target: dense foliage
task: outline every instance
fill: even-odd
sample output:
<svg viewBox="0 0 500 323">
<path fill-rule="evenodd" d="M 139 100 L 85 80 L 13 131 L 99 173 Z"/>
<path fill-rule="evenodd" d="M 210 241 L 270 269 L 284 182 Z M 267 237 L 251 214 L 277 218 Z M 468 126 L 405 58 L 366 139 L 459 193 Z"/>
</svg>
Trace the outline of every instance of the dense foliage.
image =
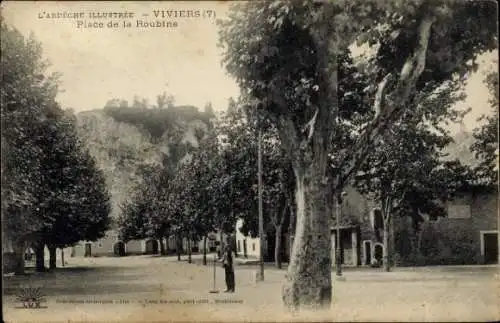
<svg viewBox="0 0 500 323">
<path fill-rule="evenodd" d="M 55 99 L 58 89 L 57 74 L 46 76 L 48 63 L 44 61 L 41 45 L 31 36 L 28 40 L 20 33 L 6 24 L 2 18 L 1 27 L 2 38 L 1 47 L 2 54 L 1 63 L 2 78 L 1 93 L 2 148 L 2 220 L 4 233 L 12 243 L 18 261 L 16 271 L 22 273 L 24 263 L 23 259 L 25 248 L 30 245 L 37 249 L 37 270 L 43 270 L 43 248 L 47 245 L 51 252 L 50 267 L 55 267 L 55 248 L 72 245 L 81 240 L 95 240 L 103 236 L 109 224 L 109 198 L 103 177 L 94 160 L 85 149 L 76 133 L 74 116 L 60 108 Z"/>
<path fill-rule="evenodd" d="M 473 135 L 475 140 L 471 147 L 471 149 L 475 156 L 480 162 L 475 171 L 475 175 L 480 182 L 479 184 L 495 185 L 498 181 L 498 165 L 499 161 L 498 156 L 498 133 L 499 119 L 498 115 L 499 99 L 499 76 L 498 71 L 492 71 L 487 76 L 485 81 L 490 91 L 491 98 L 489 102 L 491 110 L 491 114 L 482 116 L 479 121 L 483 122 L 482 126 L 475 129 Z"/>
<path fill-rule="evenodd" d="M 104 108 L 105 113 L 117 121 L 127 123 L 136 126 L 140 129 L 145 130 L 153 139 L 157 141 L 164 135 L 170 135 L 172 131 L 176 131 L 186 123 L 199 120 L 203 121 L 206 125 L 210 125 L 210 121 L 214 116 L 213 111 L 209 108 L 201 112 L 195 106 L 174 106 L 173 102 L 167 105 L 159 98 L 156 105 L 150 106 L 144 100 L 136 100 L 131 104 L 124 100 L 119 100 L 115 99 L 109 101 Z"/>
</svg>

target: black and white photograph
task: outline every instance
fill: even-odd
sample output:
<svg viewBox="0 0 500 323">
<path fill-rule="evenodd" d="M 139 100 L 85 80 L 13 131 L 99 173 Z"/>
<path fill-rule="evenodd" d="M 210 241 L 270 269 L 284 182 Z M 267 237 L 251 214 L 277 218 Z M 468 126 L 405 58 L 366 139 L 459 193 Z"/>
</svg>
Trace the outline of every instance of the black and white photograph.
<svg viewBox="0 0 500 323">
<path fill-rule="evenodd" d="M 500 220 L 498 204 L 499 131 L 498 3 L 488 0 L 257 0 L 251 1 L 5 1 L 0 4 L 2 287 L 2 317 L 7 322 L 482 322 L 500 321 Z"/>
</svg>

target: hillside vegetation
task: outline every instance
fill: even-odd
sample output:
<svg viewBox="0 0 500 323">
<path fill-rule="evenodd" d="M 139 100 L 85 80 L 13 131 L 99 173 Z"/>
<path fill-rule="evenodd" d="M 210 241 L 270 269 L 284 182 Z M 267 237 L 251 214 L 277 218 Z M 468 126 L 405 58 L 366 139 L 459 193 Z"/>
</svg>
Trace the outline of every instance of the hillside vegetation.
<svg viewBox="0 0 500 323">
<path fill-rule="evenodd" d="M 174 154 L 185 156 L 198 145 L 198 141 L 203 137 L 209 126 L 209 120 L 208 113 L 200 112 L 194 107 L 171 107 L 164 109 L 153 109 L 144 107 L 112 106 L 106 106 L 105 109 L 81 112 L 77 114 L 77 131 L 88 147 L 92 156 L 96 159 L 98 165 L 104 172 L 108 188 L 111 194 L 112 208 L 111 218 L 116 219 L 121 211 L 120 206 L 132 197 L 138 184 L 141 183 L 147 171 L 169 162 L 169 158 Z"/>
</svg>

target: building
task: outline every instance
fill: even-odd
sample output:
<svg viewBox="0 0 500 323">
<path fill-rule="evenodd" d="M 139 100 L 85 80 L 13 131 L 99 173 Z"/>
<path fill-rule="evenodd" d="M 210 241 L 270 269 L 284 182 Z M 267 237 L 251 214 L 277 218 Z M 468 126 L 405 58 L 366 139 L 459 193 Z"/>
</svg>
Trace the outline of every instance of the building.
<svg viewBox="0 0 500 323">
<path fill-rule="evenodd" d="M 240 230 L 243 225 L 243 220 L 238 218 L 236 225 L 235 238 L 236 236 L 236 249 L 237 253 L 247 257 L 252 257 L 259 258 L 260 254 L 260 241 L 259 237 L 252 238 L 251 236 L 246 236 L 241 233 Z"/>
<path fill-rule="evenodd" d="M 69 254 L 73 257 L 90 257 L 113 256 L 139 255 L 146 254 L 161 254 L 160 240 L 151 238 L 138 240 L 131 240 L 127 242 L 121 241 L 116 230 L 108 230 L 104 237 L 95 241 L 82 241 L 71 248 Z M 189 244 L 187 238 L 182 238 L 182 249 L 183 253 L 187 253 L 190 247 L 192 253 L 203 252 L 204 244 L 203 239 L 199 241 L 192 241 Z M 167 254 L 173 254 L 177 251 L 176 246 L 176 236 L 171 236 L 163 240 L 163 244 Z M 215 233 L 208 234 L 207 245 L 207 252 L 215 252 L 217 244 L 218 238 Z"/>
<path fill-rule="evenodd" d="M 381 238 L 380 223 L 382 219 L 375 203 L 366 198 L 358 192 L 353 187 L 346 187 L 344 191 L 343 201 L 338 210 L 339 219 L 336 210 L 333 215 L 333 225 L 331 229 L 332 234 L 331 238 L 332 252 L 332 267 L 337 263 L 336 254 L 337 243 L 340 242 L 340 264 L 348 266 L 370 265 L 374 259 L 381 260 L 383 252 L 383 246 Z"/>
<path fill-rule="evenodd" d="M 433 219 L 426 215 L 421 215 L 421 221 L 416 224 L 410 217 L 394 218 L 393 222 L 395 259 L 397 265 L 431 265 L 464 264 L 482 264 L 499 263 L 498 210 L 498 190 L 494 189 L 472 187 L 461 191 L 452 199 L 446 203 L 447 216 Z M 341 207 L 340 224 L 332 227 L 332 263 L 335 264 L 335 249 L 337 241 L 336 235 L 340 231 L 340 250 L 341 264 L 350 266 L 369 265 L 376 261 L 381 262 L 384 249 L 382 241 L 383 237 L 383 221 L 381 212 L 377 205 L 360 194 L 353 187 L 348 187 Z"/>
<path fill-rule="evenodd" d="M 235 231 L 236 252 L 244 257 L 260 258 L 260 237 L 245 236 L 240 230 L 243 225 L 243 219 L 238 219 L 236 224 Z M 271 262 L 275 261 L 275 256 L 276 236 L 274 226 L 269 225 L 264 228 L 265 232 L 264 243 L 264 253 L 263 257 L 265 262 Z M 280 251 L 280 257 L 282 262 L 288 262 L 290 255 L 290 248 L 291 244 L 290 235 L 286 232 L 281 235 Z M 284 225 L 285 228 L 286 223 Z"/>
<path fill-rule="evenodd" d="M 498 192 L 496 189 L 480 188 L 475 188 L 465 189 L 458 193 L 454 199 L 447 203 L 447 216 L 444 218 L 439 218 L 434 221 L 429 221 L 426 229 L 439 238 L 434 245 L 436 250 L 433 255 L 443 262 L 452 263 L 459 263 L 494 264 L 499 263 L 499 246 L 500 244 L 498 232 L 499 217 L 498 216 Z"/>
<path fill-rule="evenodd" d="M 394 258 L 395 264 L 400 266 L 425 265 L 482 264 L 499 263 L 499 241 L 498 189 L 471 187 L 461 191 L 445 205 L 447 216 L 433 219 L 423 213 L 417 224 L 411 217 L 401 217 L 393 218 L 393 234 Z M 369 266 L 376 262 L 381 264 L 384 251 L 383 238 L 383 220 L 381 211 L 377 204 L 363 196 L 352 187 L 346 187 L 338 223 L 334 213 L 333 218 L 334 224 L 331 228 L 332 266 L 335 266 L 336 260 L 337 235 L 339 236 L 341 264 L 345 266 Z M 242 225 L 242 220 L 238 220 L 235 233 L 237 251 L 252 257 L 260 257 L 260 239 L 244 236 L 239 230 Z M 271 228 L 266 228 L 264 261 L 274 261 L 274 238 Z M 284 258 L 289 257 L 290 239 L 285 234 L 282 246 Z"/>
</svg>

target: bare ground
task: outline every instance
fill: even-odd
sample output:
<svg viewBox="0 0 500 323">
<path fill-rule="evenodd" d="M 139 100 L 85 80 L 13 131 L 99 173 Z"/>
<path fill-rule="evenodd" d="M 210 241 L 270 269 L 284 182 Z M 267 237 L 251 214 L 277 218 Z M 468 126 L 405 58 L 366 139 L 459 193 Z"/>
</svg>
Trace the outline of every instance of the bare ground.
<svg viewBox="0 0 500 323">
<path fill-rule="evenodd" d="M 303 313 L 293 315 L 284 311 L 281 300 L 281 285 L 286 271 L 265 266 L 265 282 L 255 283 L 255 273 L 258 267 L 252 264 L 236 266 L 236 293 L 228 294 L 221 292 L 225 289 L 223 271 L 218 263 L 216 267 L 216 287 L 221 293 L 209 293 L 213 288 L 213 255 L 209 255 L 209 266 L 203 266 L 197 256 L 194 264 L 188 264 L 185 259 L 179 263 L 175 257 L 138 256 L 118 258 L 67 258 L 68 265 L 53 272 L 17 277 L 4 277 L 4 320 L 8 322 L 33 321 L 39 322 L 74 321 L 228 321 L 302 321 L 306 320 L 349 321 L 491 321 L 500 319 L 500 283 L 498 266 L 425 267 L 421 268 L 399 268 L 387 274 L 377 269 L 346 269 L 343 281 L 334 281 L 334 297 L 332 307 L 329 311 Z M 20 309 L 20 304 L 14 299 L 21 287 L 40 287 L 45 295 L 42 309 Z"/>
</svg>

